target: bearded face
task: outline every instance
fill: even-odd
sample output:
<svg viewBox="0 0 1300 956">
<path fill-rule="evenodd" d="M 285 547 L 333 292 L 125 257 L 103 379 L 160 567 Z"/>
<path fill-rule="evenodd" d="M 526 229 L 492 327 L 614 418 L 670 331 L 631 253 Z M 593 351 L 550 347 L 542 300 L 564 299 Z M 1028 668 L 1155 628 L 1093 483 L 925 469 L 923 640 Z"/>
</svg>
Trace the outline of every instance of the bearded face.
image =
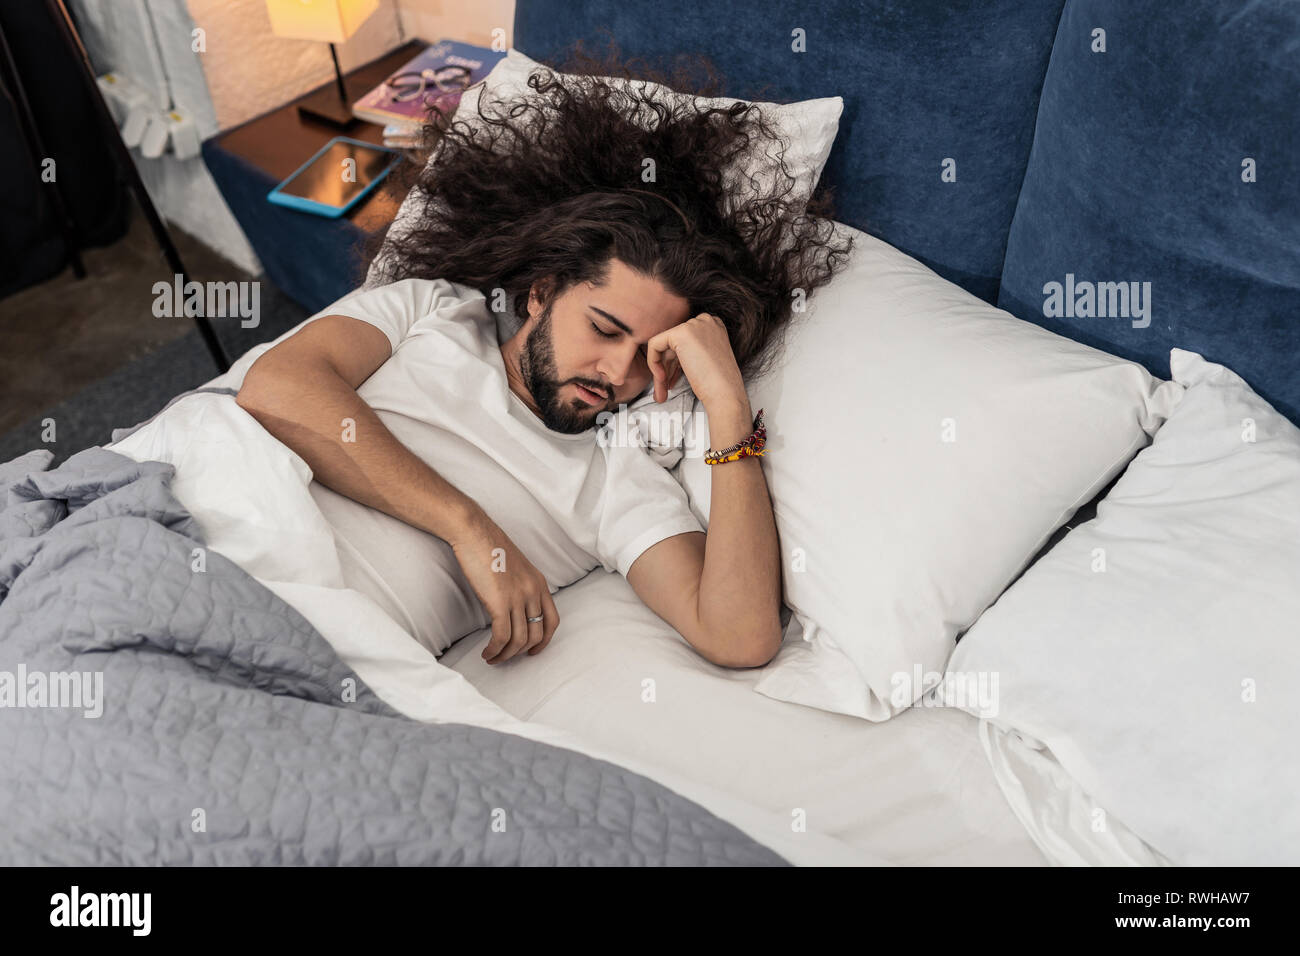
<svg viewBox="0 0 1300 956">
<path fill-rule="evenodd" d="M 615 406 L 608 387 L 588 379 L 560 379 L 555 361 L 552 318 L 552 306 L 547 306 L 526 339 L 520 362 L 523 379 L 541 413 L 542 422 L 550 429 L 561 433 L 576 434 L 594 428 L 600 413 Z M 572 395 L 574 388 L 564 388 L 571 383 L 589 389 L 606 399 L 595 405 L 588 404 L 583 398 Z"/>
<path fill-rule="evenodd" d="M 561 433 L 576 434 L 594 428 L 600 415 L 636 398 L 653 382 L 647 359 L 648 340 L 690 318 L 689 301 L 670 292 L 660 281 L 644 276 L 612 257 L 602 281 L 576 283 L 542 307 L 540 295 L 533 294 L 532 325 L 520 345 L 518 359 L 520 377 L 546 427 Z"/>
</svg>

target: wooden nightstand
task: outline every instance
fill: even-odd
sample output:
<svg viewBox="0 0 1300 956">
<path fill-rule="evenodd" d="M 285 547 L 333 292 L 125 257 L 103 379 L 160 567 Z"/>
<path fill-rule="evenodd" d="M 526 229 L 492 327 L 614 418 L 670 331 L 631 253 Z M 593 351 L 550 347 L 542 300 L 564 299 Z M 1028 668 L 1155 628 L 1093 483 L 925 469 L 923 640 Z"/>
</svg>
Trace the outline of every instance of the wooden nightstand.
<svg viewBox="0 0 1300 956">
<path fill-rule="evenodd" d="M 361 248 L 368 237 L 386 228 L 396 214 L 402 199 L 387 188 L 396 172 L 346 216 L 334 220 L 278 206 L 267 201 L 266 194 L 332 138 L 340 134 L 381 145 L 383 127 L 360 121 L 345 131 L 300 116 L 295 101 L 203 142 L 203 158 L 224 198 L 264 266 L 267 279 L 314 313 L 360 285 L 364 278 Z M 414 39 L 389 54 L 347 74 L 349 90 L 359 95 L 378 85 L 429 44 Z"/>
</svg>

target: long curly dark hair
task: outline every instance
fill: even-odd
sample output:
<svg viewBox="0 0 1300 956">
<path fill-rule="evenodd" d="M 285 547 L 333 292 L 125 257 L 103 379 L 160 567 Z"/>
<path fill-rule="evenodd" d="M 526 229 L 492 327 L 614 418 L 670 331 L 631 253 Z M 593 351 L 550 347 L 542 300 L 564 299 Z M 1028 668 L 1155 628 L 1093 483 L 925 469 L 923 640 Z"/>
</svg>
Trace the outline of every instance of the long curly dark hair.
<svg viewBox="0 0 1300 956">
<path fill-rule="evenodd" d="M 637 85 L 613 86 L 601 77 L 655 82 L 698 97 L 718 97 L 722 79 L 706 57 L 679 57 L 672 72 L 620 56 L 612 39 L 609 52 L 599 57 L 576 45 L 558 72 L 535 69 L 527 79 L 533 95 L 503 103 L 484 89 L 477 105 L 477 122 L 451 121 L 435 113 L 423 132 L 437 161 L 412 167 L 419 216 L 371 242 L 367 257 L 377 259 L 373 281 L 389 282 L 411 277 L 442 278 L 471 286 L 525 320 L 529 290 L 538 279 L 549 291 L 544 304 L 579 282 L 603 283 L 612 256 L 688 301 L 691 315 L 709 311 L 724 321 L 742 375 L 758 375 L 769 367 L 796 304 L 826 282 L 852 249 L 852 237 L 833 228 L 831 190 L 820 188 L 806 204 L 791 194 L 796 182 L 784 160 L 786 142 L 756 105 L 704 106 L 685 96 L 680 103 L 663 103 Z M 729 168 L 750 149 L 761 149 L 776 161 L 771 171 L 743 182 Z"/>
</svg>

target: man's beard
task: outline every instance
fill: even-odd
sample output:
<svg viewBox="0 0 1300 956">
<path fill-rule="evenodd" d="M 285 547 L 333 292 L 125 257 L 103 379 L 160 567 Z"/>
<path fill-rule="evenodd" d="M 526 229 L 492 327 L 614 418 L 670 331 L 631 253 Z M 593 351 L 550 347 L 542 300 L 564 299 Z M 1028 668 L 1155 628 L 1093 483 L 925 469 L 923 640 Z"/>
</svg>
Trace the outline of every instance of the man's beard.
<svg viewBox="0 0 1300 956">
<path fill-rule="evenodd" d="M 580 399 L 563 399 L 558 392 L 567 383 L 558 381 L 551 332 L 551 307 L 548 306 L 526 338 L 520 357 L 521 376 L 541 413 L 542 421 L 549 429 L 566 434 L 578 434 L 596 427 L 598 415 L 607 408 L 609 403 L 593 406 L 582 404 Z"/>
</svg>

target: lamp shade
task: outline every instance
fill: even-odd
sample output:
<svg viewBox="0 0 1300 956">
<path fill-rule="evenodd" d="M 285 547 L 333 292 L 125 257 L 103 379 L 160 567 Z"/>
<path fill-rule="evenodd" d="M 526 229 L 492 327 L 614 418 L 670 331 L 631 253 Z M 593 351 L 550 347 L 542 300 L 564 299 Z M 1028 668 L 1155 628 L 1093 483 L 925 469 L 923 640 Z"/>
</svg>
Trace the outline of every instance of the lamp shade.
<svg viewBox="0 0 1300 956">
<path fill-rule="evenodd" d="M 380 0 L 267 0 L 267 8 L 273 33 L 278 36 L 340 44 L 347 40 L 378 7 Z"/>
</svg>

